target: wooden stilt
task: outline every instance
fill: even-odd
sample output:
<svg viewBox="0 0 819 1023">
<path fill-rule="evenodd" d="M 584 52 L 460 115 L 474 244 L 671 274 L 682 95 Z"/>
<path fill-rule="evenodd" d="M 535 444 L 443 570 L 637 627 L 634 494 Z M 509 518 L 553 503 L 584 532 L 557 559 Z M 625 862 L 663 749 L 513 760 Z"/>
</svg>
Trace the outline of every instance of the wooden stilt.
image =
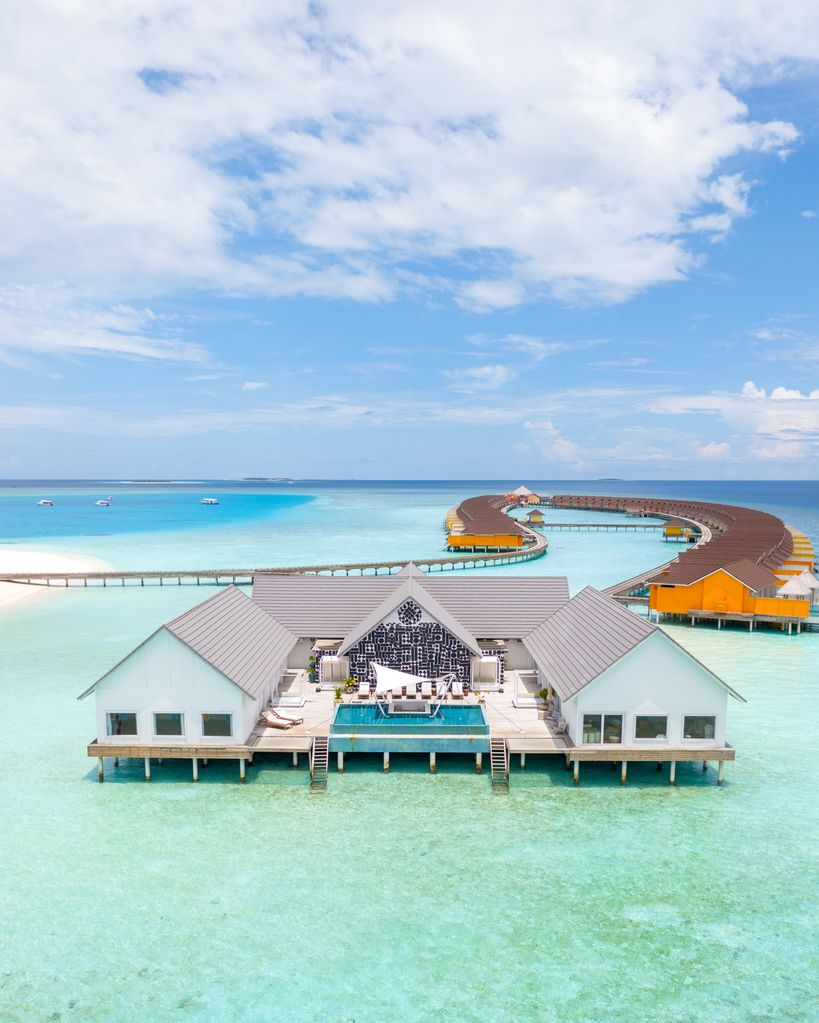
<svg viewBox="0 0 819 1023">
<path fill-rule="evenodd" d="M 437 766 L 436 761 L 436 752 L 432 751 L 429 755 L 429 769 L 430 773 L 436 773 Z"/>
<path fill-rule="evenodd" d="M 98 757 L 98 781 L 103 783 L 104 779 L 104 757 Z"/>
<path fill-rule="evenodd" d="M 116 769 L 119 765 L 119 757 L 115 757 L 114 760 L 114 766 Z"/>
<path fill-rule="evenodd" d="M 702 769 L 704 773 L 707 772 L 708 768 L 708 761 L 703 761 L 702 764 Z"/>
<path fill-rule="evenodd" d="M 192 777 L 194 782 L 198 782 L 199 778 L 198 767 L 198 758 L 193 756 L 192 761 Z"/>
<path fill-rule="evenodd" d="M 146 782 L 151 780 L 151 766 L 149 757 L 144 757 L 144 766 Z"/>
<path fill-rule="evenodd" d="M 383 769 L 384 773 L 388 773 L 390 769 L 390 752 L 383 752 Z"/>
<path fill-rule="evenodd" d="M 627 776 L 627 761 L 624 759 L 621 763 L 621 784 L 624 785 L 626 784 Z"/>
<path fill-rule="evenodd" d="M 718 775 L 717 784 L 722 785 L 724 778 L 724 766 L 725 762 L 721 760 L 718 763 Z"/>
<path fill-rule="evenodd" d="M 580 763 L 578 759 L 573 762 L 573 784 L 578 786 L 579 782 Z"/>
<path fill-rule="evenodd" d="M 203 766 L 206 767 L 208 766 L 208 758 L 203 758 Z"/>
<path fill-rule="evenodd" d="M 670 761 L 669 778 L 669 785 L 675 785 L 676 771 L 676 761 Z"/>
<path fill-rule="evenodd" d="M 240 777 L 240 781 L 244 783 L 246 779 L 246 762 L 245 758 L 239 758 Z"/>
<path fill-rule="evenodd" d="M 337 753 L 337 769 L 339 773 L 343 773 L 344 769 L 344 754 L 342 750 Z"/>
<path fill-rule="evenodd" d="M 475 756 L 476 773 L 482 773 L 482 753 L 478 752 Z"/>
<path fill-rule="evenodd" d="M 657 772 L 661 772 L 663 770 L 663 766 L 662 762 L 657 762 L 656 768 Z"/>
</svg>

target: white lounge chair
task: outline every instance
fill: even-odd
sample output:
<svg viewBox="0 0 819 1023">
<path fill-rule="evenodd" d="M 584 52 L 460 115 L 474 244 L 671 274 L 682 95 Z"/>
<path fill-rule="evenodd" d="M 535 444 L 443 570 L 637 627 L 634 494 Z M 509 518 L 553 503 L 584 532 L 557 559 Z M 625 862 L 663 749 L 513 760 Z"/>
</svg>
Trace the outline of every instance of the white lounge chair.
<svg viewBox="0 0 819 1023">
<path fill-rule="evenodd" d="M 368 699 L 370 695 L 370 686 L 368 681 L 364 680 L 359 683 L 357 694 L 360 699 Z"/>
<path fill-rule="evenodd" d="M 375 694 L 376 698 L 386 700 L 391 689 L 385 679 L 381 679 L 376 682 Z"/>
<path fill-rule="evenodd" d="M 406 699 L 416 699 L 417 693 L 417 683 L 413 681 L 408 680 L 406 684 Z"/>
<path fill-rule="evenodd" d="M 287 712 L 281 708 L 273 706 L 272 711 L 277 717 L 294 725 L 302 724 L 304 721 L 304 717 L 298 714 Z"/>
<path fill-rule="evenodd" d="M 422 699 L 432 699 L 432 681 L 428 679 L 424 679 L 421 683 L 421 695 Z"/>
<path fill-rule="evenodd" d="M 453 699 L 464 699 L 465 696 L 463 683 L 458 678 L 452 681 L 451 692 Z"/>
<path fill-rule="evenodd" d="M 262 713 L 261 718 L 267 726 L 282 729 L 288 729 L 294 727 L 294 722 L 286 720 L 277 716 L 271 711 L 265 709 Z"/>
<path fill-rule="evenodd" d="M 399 681 L 392 686 L 391 692 L 393 700 L 398 700 L 402 699 L 403 684 Z"/>
</svg>

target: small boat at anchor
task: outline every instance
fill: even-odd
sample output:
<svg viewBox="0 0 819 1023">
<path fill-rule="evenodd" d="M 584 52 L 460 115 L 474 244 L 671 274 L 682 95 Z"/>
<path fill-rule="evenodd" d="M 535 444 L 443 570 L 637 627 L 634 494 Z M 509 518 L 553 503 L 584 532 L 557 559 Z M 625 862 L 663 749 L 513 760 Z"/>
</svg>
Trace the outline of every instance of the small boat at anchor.
<svg viewBox="0 0 819 1023">
<path fill-rule="evenodd" d="M 218 499 L 210 497 L 203 497 L 200 503 L 203 505 L 218 505 L 219 503 Z"/>
<path fill-rule="evenodd" d="M 53 506 L 53 501 L 49 499 L 42 499 L 36 503 L 40 506 Z"/>
<path fill-rule="evenodd" d="M 106 500 L 99 500 L 95 502 L 96 505 L 102 507 L 106 507 L 110 506 L 110 501 Z"/>
</svg>

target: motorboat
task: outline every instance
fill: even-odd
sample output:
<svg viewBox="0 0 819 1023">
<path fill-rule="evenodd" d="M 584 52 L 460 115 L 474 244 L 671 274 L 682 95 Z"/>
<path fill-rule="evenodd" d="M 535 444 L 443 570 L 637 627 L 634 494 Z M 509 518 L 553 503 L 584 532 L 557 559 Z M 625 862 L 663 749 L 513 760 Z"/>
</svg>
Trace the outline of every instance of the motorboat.
<svg viewBox="0 0 819 1023">
<path fill-rule="evenodd" d="M 103 507 L 107 507 L 110 505 L 110 501 L 101 499 L 95 502 L 97 506 Z"/>
<path fill-rule="evenodd" d="M 40 506 L 53 506 L 53 501 L 49 499 L 42 499 L 36 503 Z"/>
<path fill-rule="evenodd" d="M 200 503 L 203 505 L 218 505 L 219 502 L 218 499 L 210 497 L 203 497 Z"/>
</svg>

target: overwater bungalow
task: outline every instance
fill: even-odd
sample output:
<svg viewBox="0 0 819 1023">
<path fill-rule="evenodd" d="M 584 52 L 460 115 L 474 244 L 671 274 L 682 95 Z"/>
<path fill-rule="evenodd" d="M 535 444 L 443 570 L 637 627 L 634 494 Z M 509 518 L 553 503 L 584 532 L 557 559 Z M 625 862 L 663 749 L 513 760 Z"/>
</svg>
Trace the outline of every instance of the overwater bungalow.
<svg viewBox="0 0 819 1023">
<path fill-rule="evenodd" d="M 95 697 L 97 735 L 87 752 L 98 759 L 102 781 L 105 758 L 142 758 L 149 778 L 152 760 L 190 758 L 196 780 L 200 763 L 213 759 L 236 759 L 243 779 L 247 763 L 262 753 L 308 754 L 313 775 L 326 778 L 327 758 L 336 753 L 340 771 L 349 752 L 381 752 L 387 770 L 391 753 L 427 752 L 433 771 L 438 753 L 470 753 L 480 771 L 484 754 L 489 754 L 493 782 L 508 780 L 510 755 L 544 754 L 562 756 L 578 782 L 581 760 L 620 762 L 623 782 L 629 761 L 669 763 L 672 782 L 677 761 L 718 762 L 720 782 L 724 762 L 735 756 L 726 739 L 727 698 L 740 696 L 657 627 L 590 587 L 571 599 L 565 577 L 431 577 L 410 563 L 398 575 L 350 577 L 267 574 L 256 577 L 251 597 L 232 585 L 163 625 L 89 687 L 79 698 Z"/>
</svg>

